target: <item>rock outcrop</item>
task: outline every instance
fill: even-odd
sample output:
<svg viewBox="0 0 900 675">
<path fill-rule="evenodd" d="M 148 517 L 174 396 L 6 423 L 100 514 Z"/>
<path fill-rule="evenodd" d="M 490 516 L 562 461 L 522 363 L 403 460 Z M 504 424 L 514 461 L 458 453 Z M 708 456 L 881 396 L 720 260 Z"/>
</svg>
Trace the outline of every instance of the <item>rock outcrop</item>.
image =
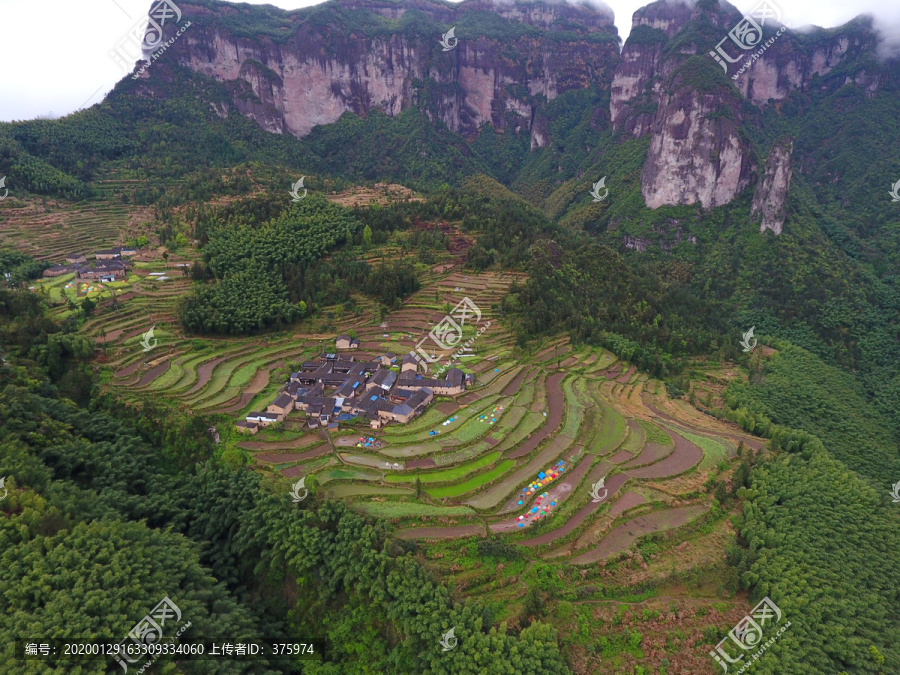
<svg viewBox="0 0 900 675">
<path fill-rule="evenodd" d="M 766 161 L 764 178 L 757 185 L 752 201 L 751 212 L 751 217 L 756 218 L 761 217 L 760 233 L 771 230 L 777 235 L 781 235 L 785 219 L 785 204 L 790 185 L 792 174 L 792 167 L 791 163 L 793 148 L 793 141 L 789 138 L 783 138 L 773 146 Z"/>
<path fill-rule="evenodd" d="M 663 1 L 651 4 L 636 11 L 632 18 L 632 30 L 623 48 L 621 61 L 615 70 L 610 92 L 610 115 L 615 129 L 625 129 L 634 136 L 641 136 L 649 133 L 665 74 L 661 67 L 664 48 L 670 38 L 679 33 L 695 14 L 695 10 L 685 3 L 672 3 Z"/>
<path fill-rule="evenodd" d="M 877 41 L 875 31 L 865 30 L 865 20 L 848 23 L 842 30 L 838 30 L 826 40 L 808 50 L 803 50 L 789 30 L 778 36 L 779 28 L 769 32 L 771 44 L 756 62 L 745 61 L 733 65 L 728 73 L 743 96 L 756 105 L 761 106 L 784 100 L 795 90 L 807 90 L 816 76 L 823 77 L 849 59 L 856 59 L 864 51 L 874 49 Z M 844 84 L 856 80 L 858 85 L 870 88 L 873 94 L 878 85 L 878 77 L 866 76 L 864 71 L 845 79 Z M 744 73 L 739 67 L 747 63 Z"/>
<path fill-rule="evenodd" d="M 664 205 L 685 205 L 699 202 L 706 209 L 728 203 L 749 183 L 753 172 L 752 150 L 738 132 L 741 116 L 739 99 L 727 89 L 720 87 L 706 89 L 691 85 L 709 66 L 699 57 L 692 57 L 672 78 L 670 91 L 665 94 L 652 125 L 650 146 L 641 176 L 642 192 L 647 206 L 654 209 Z"/>
<path fill-rule="evenodd" d="M 260 6 L 248 11 L 259 23 L 259 31 L 249 36 L 241 26 L 238 7 L 223 5 L 218 14 L 200 4 L 178 3 L 192 27 L 169 48 L 169 57 L 197 72 L 224 82 L 231 90 L 234 108 L 270 131 L 303 137 L 317 125 L 336 122 L 346 111 L 361 115 L 376 108 L 393 117 L 413 105 L 421 105 L 453 131 L 472 137 L 485 122 L 500 130 L 529 131 L 534 149 L 547 143 L 546 120 L 541 121 L 541 107 L 563 92 L 605 81 L 604 73 L 619 61 L 619 40 L 611 11 L 553 2 L 513 3 L 472 0 L 452 6 L 424 0 L 393 2 L 382 0 L 342 0 L 291 12 Z M 443 49 L 441 36 L 454 26 L 456 41 L 450 38 Z M 484 15 L 496 17 L 486 22 Z"/>
<path fill-rule="evenodd" d="M 347 112 L 362 116 L 377 109 L 392 117 L 416 105 L 433 121 L 472 140 L 486 123 L 500 132 L 528 133 L 532 151 L 555 142 L 548 103 L 568 91 L 609 87 L 609 122 L 604 108 L 594 110 L 590 128 L 600 131 L 611 123 L 613 130 L 634 137 L 651 137 L 641 176 L 641 190 L 647 207 L 696 204 L 708 209 L 728 203 L 755 180 L 757 154 L 741 126 L 756 115 L 754 108 L 784 101 L 796 90 L 839 88 L 854 82 L 873 96 L 885 82 L 874 60 L 865 58 L 878 41 L 870 19 L 860 18 L 838 29 L 810 31 L 798 36 L 771 18 L 763 24 L 761 39 L 744 49 L 728 35 L 743 19 L 741 12 L 723 0 L 659 0 L 633 13 L 633 29 L 621 53 L 611 10 L 551 1 L 468 0 L 452 6 L 432 0 L 334 0 L 322 5 L 289 12 L 266 6 L 246 6 L 187 0 L 178 4 L 191 27 L 168 48 L 165 59 L 222 82 L 230 97 L 210 102 L 217 115 L 243 114 L 268 131 L 303 137 L 317 126 L 336 122 Z M 762 217 L 762 228 L 780 232 L 784 222 L 784 201 L 790 182 L 790 149 L 772 150 L 764 177 L 754 200 L 754 213 Z M 170 22 L 163 29 L 169 39 L 179 27 Z M 148 69 L 138 77 L 150 78 L 157 69 Z M 859 68 L 846 68 L 848 61 L 859 60 Z M 452 27 L 456 37 L 441 40 Z"/>
<path fill-rule="evenodd" d="M 700 203 L 705 209 L 727 203 L 754 180 L 754 150 L 738 131 L 744 117 L 743 98 L 760 107 L 786 99 L 795 90 L 807 90 L 841 64 L 875 47 L 877 37 L 869 19 L 858 19 L 839 29 L 813 31 L 798 38 L 771 17 L 761 25 L 763 36 L 753 50 L 738 48 L 727 35 L 744 17 L 730 3 L 710 0 L 689 4 L 661 0 L 634 12 L 632 31 L 623 49 L 622 59 L 614 73 L 610 91 L 610 115 L 614 130 L 638 137 L 650 135 L 650 146 L 640 181 L 647 207 Z M 773 173 L 769 180 L 772 192 L 760 197 L 764 228 L 779 232 L 783 224 L 781 185 L 790 183 L 790 152 L 782 149 L 770 155 Z M 861 70 L 828 83 L 835 88 L 854 82 L 874 95 L 881 83 L 879 75 Z M 728 59 L 710 56 L 721 39 Z"/>
</svg>

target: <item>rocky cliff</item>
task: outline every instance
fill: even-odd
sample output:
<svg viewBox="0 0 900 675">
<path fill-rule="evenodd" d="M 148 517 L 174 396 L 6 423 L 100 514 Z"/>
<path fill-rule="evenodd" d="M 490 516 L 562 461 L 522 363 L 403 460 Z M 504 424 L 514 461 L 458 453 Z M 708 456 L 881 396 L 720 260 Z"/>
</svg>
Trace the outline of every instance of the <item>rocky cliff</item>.
<svg viewBox="0 0 900 675">
<path fill-rule="evenodd" d="M 699 81 L 711 65 L 696 56 L 689 60 L 672 76 L 670 88 L 660 94 L 659 108 L 650 129 L 651 141 L 641 178 L 642 191 L 646 205 L 650 208 L 671 205 L 700 203 L 705 209 L 729 203 L 750 182 L 754 164 L 751 148 L 738 132 L 741 116 L 739 99 L 733 92 L 721 87 L 704 87 Z"/>
<path fill-rule="evenodd" d="M 556 175 L 535 188 L 545 194 L 583 169 L 560 157 L 570 151 L 564 138 L 552 137 L 559 126 L 547 106 L 565 92 L 591 89 L 594 93 L 609 89 L 609 105 L 591 110 L 590 133 L 612 132 L 651 139 L 641 174 L 641 191 L 646 207 L 697 204 L 709 208 L 729 203 L 744 189 L 757 185 L 753 216 L 762 216 L 762 227 L 779 233 L 784 225 L 784 202 L 790 182 L 792 151 L 754 147 L 746 126 L 758 124 L 762 108 L 787 104 L 795 92 L 807 95 L 855 84 L 872 97 L 885 85 L 884 74 L 873 57 L 877 36 L 868 19 L 859 19 L 837 29 L 794 32 L 779 23 L 780 11 L 749 19 L 723 0 L 659 0 L 633 13 L 633 29 L 621 53 L 611 10 L 542 0 L 468 0 L 452 6 L 431 0 L 337 0 L 290 12 L 267 6 L 234 5 L 213 0 L 187 0 L 179 5 L 190 28 L 167 48 L 166 60 L 225 83 L 230 99 L 211 101 L 218 116 L 245 115 L 270 132 L 306 136 L 316 126 L 337 122 L 347 112 L 362 116 L 377 109 L 393 117 L 415 105 L 432 121 L 473 140 L 486 124 L 501 132 L 528 133 L 532 151 L 552 145 Z M 172 20 L 163 28 L 167 39 L 179 28 Z M 757 157 L 769 156 L 764 176 Z M 574 151 L 590 153 L 590 139 Z M 153 78 L 154 69 L 146 69 L 138 78 Z"/>
<path fill-rule="evenodd" d="M 716 0 L 702 0 L 692 5 L 662 0 L 638 10 L 633 17 L 633 29 L 624 46 L 621 61 L 615 71 L 610 91 L 610 116 L 614 129 L 636 137 L 650 135 L 650 147 L 642 174 L 642 191 L 647 207 L 699 203 L 706 208 L 727 203 L 756 179 L 755 154 L 766 149 L 754 149 L 738 128 L 746 121 L 742 99 L 760 107 L 785 100 L 794 90 L 807 91 L 813 86 L 837 88 L 853 81 L 873 95 L 884 80 L 877 68 L 858 68 L 826 83 L 822 79 L 842 64 L 849 63 L 876 46 L 876 35 L 867 19 L 856 20 L 839 29 L 793 33 L 778 21 L 779 15 L 752 18 L 759 32 L 752 31 L 740 46 L 729 34 L 736 25 L 752 25 L 730 4 Z M 764 215 L 762 227 L 780 233 L 784 221 L 783 204 L 791 173 L 791 153 L 779 146 L 771 153 L 766 172 L 767 188 L 754 199 L 754 215 Z"/>
<path fill-rule="evenodd" d="M 764 175 L 754 193 L 751 209 L 751 217 L 761 218 L 760 233 L 770 230 L 777 235 L 781 234 L 785 218 L 785 205 L 792 175 L 792 165 L 793 141 L 787 137 L 782 139 L 774 145 L 770 152 L 766 162 Z"/>
<path fill-rule="evenodd" d="M 470 1 L 451 6 L 425 0 L 366 0 L 336 0 L 311 8 L 289 12 L 266 6 L 251 8 L 197 0 L 179 5 L 192 27 L 169 48 L 169 57 L 195 71 L 227 83 L 233 94 L 232 106 L 270 131 L 303 137 L 316 125 L 334 123 L 346 112 L 362 115 L 375 108 L 393 116 L 413 105 L 421 105 L 452 130 L 471 137 L 486 122 L 499 130 L 532 131 L 532 147 L 541 147 L 547 140 L 537 120 L 541 106 L 561 93 L 607 80 L 606 71 L 617 64 L 619 43 L 611 12 L 560 3 Z M 455 34 L 441 41 L 452 27 Z"/>
</svg>

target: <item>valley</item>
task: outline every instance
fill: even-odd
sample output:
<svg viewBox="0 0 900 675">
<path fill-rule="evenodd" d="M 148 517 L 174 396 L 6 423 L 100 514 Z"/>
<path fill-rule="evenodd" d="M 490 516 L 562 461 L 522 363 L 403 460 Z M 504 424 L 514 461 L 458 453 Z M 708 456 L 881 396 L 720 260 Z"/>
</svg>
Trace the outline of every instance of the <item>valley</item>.
<svg viewBox="0 0 900 675">
<path fill-rule="evenodd" d="M 0 583 L 1 672 L 226 674 L 633 675 L 883 675 L 900 671 L 900 218 L 900 64 L 886 6 L 836 26 L 789 28 L 800 7 L 764 0 L 746 8 L 720 0 L 659 0 L 622 17 L 606 5 L 519 0 L 333 0 L 300 8 L 213 0 L 155 0 L 128 35 L 116 37 L 92 12 L 87 45 L 160 42 L 86 108 L 0 123 Z M 46 638 L 115 644 L 270 642 L 283 650 L 245 658 L 71 659 L 40 644 Z M 68 92 L 46 72 L 35 80 L 27 105 Z M 75 85 L 95 76 L 84 49 L 70 55 Z M 18 54 L 3 61 L 16 77 L 38 66 Z M 31 20 L 18 26 L 37 45 Z"/>
</svg>

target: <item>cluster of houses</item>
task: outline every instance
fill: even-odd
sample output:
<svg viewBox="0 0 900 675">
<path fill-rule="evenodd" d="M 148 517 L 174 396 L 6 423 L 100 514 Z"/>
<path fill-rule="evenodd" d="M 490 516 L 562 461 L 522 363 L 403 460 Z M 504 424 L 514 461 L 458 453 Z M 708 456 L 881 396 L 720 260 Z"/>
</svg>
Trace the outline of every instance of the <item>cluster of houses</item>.
<svg viewBox="0 0 900 675">
<path fill-rule="evenodd" d="M 132 247 L 117 247 L 112 249 L 96 251 L 93 255 L 94 261 L 89 264 L 87 257 L 81 254 L 73 253 L 65 257 L 66 264 L 53 266 L 43 272 L 43 277 L 53 277 L 75 272 L 78 279 L 94 280 L 105 282 L 109 282 L 125 278 L 131 265 L 124 256 L 134 255 L 138 250 Z"/>
<path fill-rule="evenodd" d="M 322 354 L 319 359 L 303 363 L 299 371 L 292 373 L 283 390 L 263 412 L 253 412 L 236 425 L 243 433 L 256 433 L 258 429 L 283 420 L 293 410 L 304 411 L 310 429 L 325 426 L 331 431 L 337 431 L 339 422 L 358 417 L 368 420 L 371 428 L 378 429 L 390 422 L 407 423 L 422 412 L 435 396 L 453 396 L 461 393 L 474 383 L 474 376 L 465 374 L 458 368 L 450 368 L 442 379 L 426 378 L 419 371 L 419 362 L 409 354 L 402 358 L 399 374 L 390 368 L 398 362 L 395 354 L 386 354 L 373 361 L 357 360 L 351 355 Z"/>
</svg>

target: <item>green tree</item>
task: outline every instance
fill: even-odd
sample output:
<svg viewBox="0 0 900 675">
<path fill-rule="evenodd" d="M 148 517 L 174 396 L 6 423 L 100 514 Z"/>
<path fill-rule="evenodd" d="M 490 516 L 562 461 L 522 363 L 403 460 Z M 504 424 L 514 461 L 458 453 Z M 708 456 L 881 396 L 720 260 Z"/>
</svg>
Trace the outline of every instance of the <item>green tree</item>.
<svg viewBox="0 0 900 675">
<path fill-rule="evenodd" d="M 532 586 L 526 593 L 523 611 L 526 617 L 533 618 L 539 618 L 543 613 L 543 601 L 540 590 L 536 587 Z"/>
</svg>

